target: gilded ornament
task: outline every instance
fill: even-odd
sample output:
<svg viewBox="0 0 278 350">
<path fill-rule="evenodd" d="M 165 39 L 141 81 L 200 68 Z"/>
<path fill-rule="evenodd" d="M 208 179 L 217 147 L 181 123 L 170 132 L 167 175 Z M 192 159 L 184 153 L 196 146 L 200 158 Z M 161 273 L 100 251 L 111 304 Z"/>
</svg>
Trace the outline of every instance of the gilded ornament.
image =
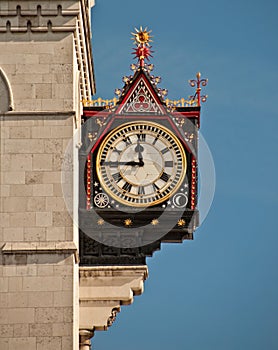
<svg viewBox="0 0 278 350">
<path fill-rule="evenodd" d="M 187 141 L 191 143 L 192 142 L 194 138 L 194 135 L 195 134 L 186 132 L 184 133 L 186 140 Z"/>
<path fill-rule="evenodd" d="M 135 28 L 135 33 L 132 32 L 132 38 L 131 38 L 134 42 L 134 44 L 139 45 L 144 44 L 148 46 L 151 45 L 148 43 L 152 42 L 151 38 L 152 38 L 151 34 L 150 36 L 151 30 L 149 31 L 147 30 L 147 26 L 143 31 L 143 27 L 141 26 L 140 25 L 140 29 Z"/>
<path fill-rule="evenodd" d="M 97 124 L 101 127 L 105 125 L 106 125 L 106 118 L 100 118 L 102 119 L 98 118 L 96 120 L 96 124 Z"/>
<path fill-rule="evenodd" d="M 155 226 L 159 224 L 159 220 L 157 219 L 153 219 L 151 222 L 152 225 Z"/>
<path fill-rule="evenodd" d="M 186 223 L 184 219 L 179 219 L 177 225 L 180 227 L 184 227 Z"/>
<path fill-rule="evenodd" d="M 100 226 L 104 225 L 104 220 L 102 219 L 98 219 L 97 224 Z"/>
<path fill-rule="evenodd" d="M 124 222 L 125 226 L 130 227 L 132 225 L 132 221 L 129 217 L 128 219 L 125 219 Z"/>
</svg>

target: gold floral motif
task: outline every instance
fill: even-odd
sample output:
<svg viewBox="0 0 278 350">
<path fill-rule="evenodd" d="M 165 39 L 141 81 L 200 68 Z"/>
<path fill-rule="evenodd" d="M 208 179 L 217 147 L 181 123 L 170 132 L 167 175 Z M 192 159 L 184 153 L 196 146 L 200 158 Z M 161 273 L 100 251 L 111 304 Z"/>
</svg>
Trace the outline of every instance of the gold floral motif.
<svg viewBox="0 0 278 350">
<path fill-rule="evenodd" d="M 90 141 L 91 142 L 96 140 L 97 136 L 97 132 L 93 132 L 95 133 L 88 133 L 88 138 Z"/>
<path fill-rule="evenodd" d="M 110 107 L 114 106 L 117 104 L 118 100 L 117 98 L 109 99 L 105 99 L 99 98 L 95 100 L 89 100 L 83 99 L 82 102 L 83 106 L 86 107 L 101 107 L 99 106 Z"/>
<path fill-rule="evenodd" d="M 197 106 L 197 100 L 195 99 L 188 99 L 182 98 L 178 100 L 175 100 L 165 99 L 166 106 L 169 107 L 184 107 Z"/>
<path fill-rule="evenodd" d="M 180 227 L 184 227 L 186 223 L 184 219 L 179 219 L 177 223 L 178 226 Z"/>
<path fill-rule="evenodd" d="M 159 224 L 159 220 L 157 219 L 153 219 L 151 222 L 152 225 L 155 226 Z"/>
<path fill-rule="evenodd" d="M 104 220 L 102 219 L 98 219 L 97 224 L 100 226 L 104 225 Z"/>
<path fill-rule="evenodd" d="M 178 123 L 179 127 L 182 127 L 185 122 L 185 119 L 183 118 L 175 118 L 177 123 Z"/>
<path fill-rule="evenodd" d="M 106 125 L 106 119 L 108 118 L 97 118 L 95 121 L 97 125 L 99 125 L 101 127 L 105 125 Z"/>
<path fill-rule="evenodd" d="M 192 133 L 186 132 L 184 133 L 186 140 L 187 141 L 191 143 L 192 142 L 194 138 L 194 134 Z"/>
<path fill-rule="evenodd" d="M 129 218 L 127 219 L 125 219 L 124 222 L 125 226 L 130 227 L 132 224 L 133 223 L 131 219 Z"/>
</svg>

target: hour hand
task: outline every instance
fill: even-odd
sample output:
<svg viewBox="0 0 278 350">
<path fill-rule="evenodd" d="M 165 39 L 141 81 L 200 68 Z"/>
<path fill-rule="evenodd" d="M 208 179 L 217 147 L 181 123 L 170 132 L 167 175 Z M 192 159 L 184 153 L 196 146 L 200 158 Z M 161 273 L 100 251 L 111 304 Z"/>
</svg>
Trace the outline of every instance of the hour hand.
<svg viewBox="0 0 278 350">
<path fill-rule="evenodd" d="M 123 161 L 103 161 L 105 162 L 101 162 L 101 165 L 112 167 L 117 167 L 121 165 L 128 166 L 141 166 L 142 164 L 142 162 L 130 161 L 127 162 Z"/>
<path fill-rule="evenodd" d="M 140 166 L 144 165 L 142 164 L 142 160 L 139 159 L 139 162 L 134 161 L 130 161 L 125 163 L 126 162 L 122 162 L 125 164 L 123 165 L 134 166 L 138 166 L 136 165 Z"/>
</svg>

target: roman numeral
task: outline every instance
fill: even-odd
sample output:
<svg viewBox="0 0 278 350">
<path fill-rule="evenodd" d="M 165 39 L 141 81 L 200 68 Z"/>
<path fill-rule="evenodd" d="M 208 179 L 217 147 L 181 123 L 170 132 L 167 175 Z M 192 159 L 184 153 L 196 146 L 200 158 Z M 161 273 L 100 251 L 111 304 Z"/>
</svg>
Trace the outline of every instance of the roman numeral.
<svg viewBox="0 0 278 350">
<path fill-rule="evenodd" d="M 154 183 L 152 184 L 153 188 L 153 189 L 155 192 L 159 190 L 160 188 Z"/>
<path fill-rule="evenodd" d="M 145 195 L 145 191 L 144 186 L 139 186 L 138 189 L 138 195 Z"/>
<path fill-rule="evenodd" d="M 170 176 L 171 175 L 166 174 L 168 173 L 163 172 L 160 178 L 162 180 L 166 182 L 169 180 Z"/>
<path fill-rule="evenodd" d="M 162 150 L 161 151 L 162 154 L 164 154 L 168 152 L 169 152 L 169 148 L 165 147 L 167 148 L 165 148 Z"/>
<path fill-rule="evenodd" d="M 155 144 L 158 140 L 159 137 L 157 136 L 152 143 L 152 145 L 156 145 Z"/>
<path fill-rule="evenodd" d="M 128 136 L 123 139 L 123 140 L 126 144 L 127 145 L 131 145 L 132 143 L 129 137 Z"/>
<path fill-rule="evenodd" d="M 116 148 L 115 149 L 114 147 L 113 152 L 115 152 L 119 154 L 121 154 L 121 151 Z"/>
<path fill-rule="evenodd" d="M 152 144 L 155 145 L 155 144 L 158 140 L 160 136 L 162 133 L 162 131 L 160 130 L 157 135 Z"/>
<path fill-rule="evenodd" d="M 112 176 L 114 180 L 114 181 L 118 183 L 122 178 L 121 174 L 118 172 L 116 174 L 115 172 Z"/>
<path fill-rule="evenodd" d="M 132 184 L 131 184 L 127 182 L 123 185 L 122 189 L 125 191 L 130 192 L 132 187 Z"/>
<path fill-rule="evenodd" d="M 102 161 L 101 164 L 101 166 L 108 166 L 112 168 L 117 168 L 119 164 L 118 162 L 113 162 L 109 161 L 105 162 L 107 161 Z"/>
<path fill-rule="evenodd" d="M 165 163 L 165 167 L 173 167 L 173 161 L 165 161 L 164 165 Z"/>
<path fill-rule="evenodd" d="M 141 134 L 137 134 L 137 137 L 139 141 L 145 141 L 146 139 L 146 134 L 140 133 Z"/>
</svg>

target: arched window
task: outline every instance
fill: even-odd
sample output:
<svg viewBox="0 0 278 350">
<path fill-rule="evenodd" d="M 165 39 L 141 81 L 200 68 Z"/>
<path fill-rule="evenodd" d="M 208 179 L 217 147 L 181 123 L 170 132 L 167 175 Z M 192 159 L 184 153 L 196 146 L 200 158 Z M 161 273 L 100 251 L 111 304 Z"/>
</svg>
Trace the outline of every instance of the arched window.
<svg viewBox="0 0 278 350">
<path fill-rule="evenodd" d="M 3 70 L 3 69 L 0 68 L 0 112 L 5 112 L 10 111 L 14 109 L 13 96 L 11 86 L 9 81 L 6 75 Z"/>
</svg>

